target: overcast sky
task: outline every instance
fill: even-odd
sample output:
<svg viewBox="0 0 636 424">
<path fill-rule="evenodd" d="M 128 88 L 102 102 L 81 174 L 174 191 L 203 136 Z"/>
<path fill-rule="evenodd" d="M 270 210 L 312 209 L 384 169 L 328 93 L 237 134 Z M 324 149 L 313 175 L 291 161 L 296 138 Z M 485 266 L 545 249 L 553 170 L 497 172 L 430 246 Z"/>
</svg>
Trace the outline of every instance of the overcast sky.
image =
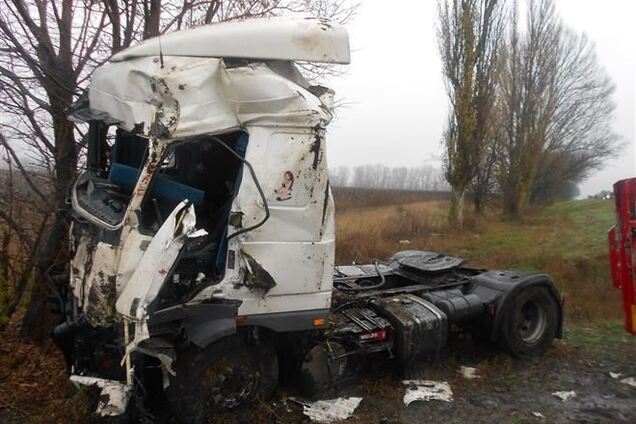
<svg viewBox="0 0 636 424">
<path fill-rule="evenodd" d="M 329 129 L 328 158 L 330 166 L 352 166 L 371 163 L 381 163 L 391 166 L 439 165 L 442 152 L 440 140 L 448 110 L 448 103 L 443 83 L 435 33 L 436 17 L 436 0 L 394 0 L 390 2 L 375 0 L 363 0 L 358 15 L 347 27 L 351 39 L 352 61 L 346 74 L 331 81 L 330 85 L 347 103 Z M 582 195 L 593 194 L 610 187 L 615 180 L 636 175 L 635 128 L 634 124 L 636 88 L 635 81 L 636 2 L 632 0 L 556 0 L 556 5 L 565 23 L 576 31 L 585 32 L 596 45 L 599 61 L 614 81 L 616 88 L 614 99 L 617 106 L 613 126 L 626 145 L 617 159 L 608 162 L 604 169 L 596 173 L 580 185 Z"/>
</svg>

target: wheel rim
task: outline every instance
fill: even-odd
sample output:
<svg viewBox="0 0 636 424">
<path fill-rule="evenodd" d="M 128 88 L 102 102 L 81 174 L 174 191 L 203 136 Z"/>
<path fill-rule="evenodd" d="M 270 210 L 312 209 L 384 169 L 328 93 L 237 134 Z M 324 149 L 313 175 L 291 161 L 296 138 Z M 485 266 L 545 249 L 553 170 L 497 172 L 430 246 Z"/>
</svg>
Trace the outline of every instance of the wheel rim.
<svg viewBox="0 0 636 424">
<path fill-rule="evenodd" d="M 521 317 L 518 329 L 519 334 L 522 341 L 528 344 L 536 344 L 543 336 L 547 326 L 547 315 L 545 310 L 534 300 L 529 300 L 523 304 L 520 311 Z"/>
<path fill-rule="evenodd" d="M 203 377 L 204 382 L 203 387 L 208 406 L 214 409 L 231 409 L 252 398 L 255 396 L 260 378 L 260 373 L 247 361 L 242 363 L 238 357 L 232 359 L 220 361 L 215 364 L 206 370 Z"/>
</svg>

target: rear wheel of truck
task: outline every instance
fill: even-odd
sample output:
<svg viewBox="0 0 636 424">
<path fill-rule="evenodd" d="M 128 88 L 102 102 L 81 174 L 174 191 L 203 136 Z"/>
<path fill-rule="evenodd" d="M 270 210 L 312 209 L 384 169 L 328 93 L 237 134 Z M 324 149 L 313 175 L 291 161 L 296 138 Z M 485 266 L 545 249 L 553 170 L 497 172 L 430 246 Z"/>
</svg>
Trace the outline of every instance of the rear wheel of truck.
<svg viewBox="0 0 636 424">
<path fill-rule="evenodd" d="M 268 399 L 274 392 L 278 379 L 278 361 L 273 344 L 265 341 L 249 344 L 238 336 L 230 336 L 215 342 L 203 349 L 196 349 L 185 352 L 177 359 L 175 369 L 176 375 L 170 377 L 170 386 L 165 390 L 175 417 L 179 422 L 196 423 L 206 423 L 214 413 L 246 404 L 257 399 Z"/>
<path fill-rule="evenodd" d="M 506 349 L 519 358 L 529 358 L 542 355 L 550 346 L 557 333 L 559 319 L 557 302 L 547 288 L 535 286 L 523 289 L 512 298 L 507 308 L 507 312 L 502 324 L 502 333 L 500 339 Z"/>
</svg>

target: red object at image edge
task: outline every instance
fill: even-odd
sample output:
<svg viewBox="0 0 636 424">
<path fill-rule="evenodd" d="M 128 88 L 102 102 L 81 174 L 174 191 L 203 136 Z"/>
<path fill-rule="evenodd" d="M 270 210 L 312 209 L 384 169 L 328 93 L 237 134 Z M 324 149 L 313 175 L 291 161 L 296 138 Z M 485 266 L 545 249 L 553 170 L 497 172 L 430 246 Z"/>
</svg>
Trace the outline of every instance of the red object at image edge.
<svg viewBox="0 0 636 424">
<path fill-rule="evenodd" d="M 625 327 L 628 332 L 636 335 L 636 275 L 634 267 L 636 263 L 636 177 L 615 182 L 614 187 L 614 195 L 617 223 L 608 231 L 610 267 L 612 279 L 614 286 L 622 290 L 625 319 Z"/>
</svg>

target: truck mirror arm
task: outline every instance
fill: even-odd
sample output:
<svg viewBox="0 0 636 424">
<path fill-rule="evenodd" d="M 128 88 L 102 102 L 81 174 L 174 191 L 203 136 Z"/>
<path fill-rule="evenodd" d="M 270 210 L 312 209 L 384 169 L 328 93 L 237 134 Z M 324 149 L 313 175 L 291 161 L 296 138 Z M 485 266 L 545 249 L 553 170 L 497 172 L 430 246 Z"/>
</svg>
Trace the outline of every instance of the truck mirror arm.
<svg viewBox="0 0 636 424">
<path fill-rule="evenodd" d="M 211 138 L 221 145 L 245 165 L 246 165 L 262 200 L 265 211 L 265 217 L 258 223 L 252 226 L 242 229 L 231 234 L 226 237 L 226 242 L 239 235 L 256 229 L 263 225 L 270 217 L 270 213 L 266 197 L 262 189 L 251 164 L 244 158 L 236 152 L 218 137 L 213 137 Z"/>
</svg>

